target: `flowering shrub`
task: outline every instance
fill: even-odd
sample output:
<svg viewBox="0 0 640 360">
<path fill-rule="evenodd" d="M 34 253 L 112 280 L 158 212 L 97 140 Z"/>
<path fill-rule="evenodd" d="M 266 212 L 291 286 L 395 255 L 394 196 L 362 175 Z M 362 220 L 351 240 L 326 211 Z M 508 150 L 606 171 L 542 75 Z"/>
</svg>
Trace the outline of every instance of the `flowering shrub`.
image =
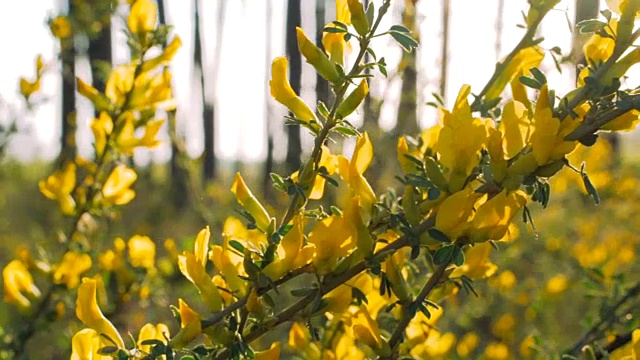
<svg viewBox="0 0 640 360">
<path fill-rule="evenodd" d="M 525 17 L 527 30 L 520 42 L 497 66 L 487 85 L 469 101 L 473 89 L 463 85 L 451 110 L 441 106 L 437 126 L 397 140 L 397 157 L 402 170 L 400 190 L 376 195 L 365 174 L 374 157 L 374 145 L 367 133 L 362 133 L 347 120 L 368 95 L 369 69 L 386 74 L 386 63 L 372 48 L 375 38 L 390 35 L 407 52 L 419 45 L 404 26 L 396 25 L 385 31 L 378 28 L 390 7 L 390 0 L 364 7 L 358 0 L 337 1 L 337 20 L 324 27 L 323 51 L 299 27 L 296 34 L 301 55 L 333 89 L 334 99 L 330 104 L 319 103 L 315 111 L 295 92 L 287 80 L 288 59 L 280 57 L 273 60 L 270 94 L 291 112 L 286 122 L 302 126 L 315 137 L 310 158 L 293 174 L 271 176 L 275 187 L 289 197 L 288 206 L 279 216 L 262 203 L 237 173 L 231 189 L 241 209 L 241 216 L 226 218 L 219 238 L 207 227 L 199 231 L 191 248 L 166 242 L 167 257 L 159 259 L 153 240 L 137 234 L 127 240 L 116 238 L 111 249 L 100 249 L 95 240 L 106 219 L 135 198 L 136 171 L 127 163 L 135 148 L 157 146 L 156 136 L 163 122 L 160 110 L 174 110 L 170 72 L 166 66 L 181 46 L 179 38 L 157 23 L 155 2 L 138 0 L 131 3 L 127 23 L 133 61 L 112 68 L 104 93 L 78 78 L 78 92 L 91 101 L 99 115 L 91 121 L 96 158 L 71 160 L 40 183 L 41 194 L 55 201 L 71 225 L 58 246 L 44 259 L 26 252 L 3 269 L 4 299 L 22 312 L 25 325 L 14 332 L 7 350 L 15 357 L 24 356 L 28 341 L 44 322 L 55 322 L 66 310 L 65 298 L 75 292 L 75 314 L 85 327 L 71 338 L 71 359 L 117 358 L 122 359 L 279 358 L 286 350 L 305 358 L 451 358 L 454 347 L 459 357 L 473 356 L 480 339 L 473 331 L 460 338 L 438 328 L 461 290 L 475 294 L 476 281 L 496 275 L 498 268 L 488 257 L 497 244 L 514 241 L 519 232 L 515 221 L 521 217 L 533 227 L 532 204 L 548 205 L 551 188 L 574 180 L 559 171 L 573 170 L 589 196 L 599 203 L 596 187 L 610 182 L 597 171 L 594 181 L 573 163 L 576 154 L 600 147 L 599 132 L 632 130 L 639 118 L 640 102 L 635 89 L 622 89 L 620 79 L 631 65 L 638 63 L 634 23 L 640 0 L 621 1 L 602 13 L 604 19 L 579 23 L 579 31 L 592 34 L 584 48 L 587 61 L 574 90 L 563 97 L 557 96 L 538 66 L 545 55 L 535 30 L 558 0 L 531 0 Z M 199 299 L 181 299 L 171 308 L 177 324 L 145 324 L 135 336 L 124 337 L 103 312 L 106 297 L 118 299 L 116 307 L 134 297 L 146 299 L 163 284 L 158 275 L 168 260 L 199 293 Z M 508 312 L 493 322 L 492 332 L 505 341 L 485 344 L 485 358 L 508 358 L 516 319 Z M 583 268 L 602 266 L 602 285 L 619 270 L 606 261 L 624 264 L 624 243 L 617 258 L 593 258 L 588 250 L 596 246 L 586 239 L 573 247 L 574 256 Z M 593 358 L 607 350 L 591 345 L 600 338 L 591 335 L 566 355 Z M 338 136 L 357 139 L 351 156 L 332 153 L 328 140 Z M 567 290 L 567 276 L 559 274 L 546 280 L 545 291 L 551 296 Z M 515 275 L 503 270 L 488 282 L 499 291 L 507 291 L 515 281 Z M 263 348 L 256 340 L 279 329 L 281 324 L 288 324 L 288 337 Z M 634 356 L 639 339 L 635 330 L 624 346 L 612 351 L 611 358 Z M 336 187 L 350 196 L 326 209 L 317 203 Z M 61 41 L 73 31 L 63 17 L 54 19 L 51 26 Z M 21 89 L 26 99 L 38 90 L 40 65 L 35 83 L 25 80 Z M 172 39 L 157 56 L 148 56 L 152 49 L 161 47 L 168 37 Z M 522 340 L 522 356 L 526 356 L 533 339 Z M 49 283 L 38 287 L 34 275 Z"/>
</svg>

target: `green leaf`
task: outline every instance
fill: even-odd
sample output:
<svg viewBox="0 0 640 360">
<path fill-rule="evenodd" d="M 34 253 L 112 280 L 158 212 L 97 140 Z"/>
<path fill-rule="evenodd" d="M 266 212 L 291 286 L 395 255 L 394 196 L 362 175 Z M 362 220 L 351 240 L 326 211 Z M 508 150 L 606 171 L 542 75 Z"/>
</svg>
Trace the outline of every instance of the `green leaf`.
<svg viewBox="0 0 640 360">
<path fill-rule="evenodd" d="M 98 354 L 103 355 L 107 355 L 115 353 L 117 350 L 118 352 L 118 347 L 114 346 L 106 346 L 98 349 Z"/>
<path fill-rule="evenodd" d="M 351 127 L 340 124 L 333 128 L 333 132 L 334 131 L 346 137 L 357 136 L 359 135 L 359 132 Z"/>
<path fill-rule="evenodd" d="M 454 246 L 454 249 L 452 255 L 452 262 L 457 266 L 461 266 L 464 264 L 465 258 L 464 253 L 461 247 L 457 246 Z"/>
<path fill-rule="evenodd" d="M 402 32 L 392 31 L 391 30 L 390 34 L 406 52 L 410 52 L 415 48 L 418 46 L 418 42 L 409 36 Z"/>
<path fill-rule="evenodd" d="M 365 294 L 359 289 L 355 287 L 352 287 L 352 298 L 355 299 L 359 306 L 360 305 L 363 303 L 368 304 L 368 300 Z"/>
<path fill-rule="evenodd" d="M 165 343 L 160 340 L 156 339 L 149 339 L 145 340 L 143 340 L 143 341 L 139 343 L 142 345 L 156 345 L 163 344 Z"/>
<path fill-rule="evenodd" d="M 587 174 L 581 168 L 581 176 L 586 190 L 589 195 L 594 198 L 594 202 L 597 206 L 598 205 L 600 204 L 600 200 L 599 195 L 596 189 L 590 180 Z M 583 162 L 583 166 L 584 168 L 584 164 Z"/>
<path fill-rule="evenodd" d="M 411 31 L 407 28 L 401 25 L 392 25 L 389 31 L 394 31 L 404 33 L 411 33 Z"/>
<path fill-rule="evenodd" d="M 441 190 L 435 187 L 432 187 L 427 190 L 427 199 L 430 200 L 435 200 L 439 198 L 441 194 Z"/>
<path fill-rule="evenodd" d="M 533 75 L 536 81 L 542 85 L 546 84 L 547 82 L 546 76 L 536 67 L 530 69 L 531 74 Z"/>
<path fill-rule="evenodd" d="M 334 179 L 328 175 L 323 173 L 320 173 L 319 171 L 318 175 L 319 175 L 325 179 L 328 183 L 335 187 L 339 187 L 339 183 Z"/>
<path fill-rule="evenodd" d="M 374 60 L 377 60 L 377 57 L 374 51 L 370 48 L 370 47 L 366 49 L 366 52 L 370 54 Z"/>
<path fill-rule="evenodd" d="M 437 250 L 433 256 L 433 258 L 434 264 L 439 265 L 445 264 L 445 263 L 449 262 L 452 258 L 454 250 L 457 246 L 453 245 L 447 245 Z"/>
<path fill-rule="evenodd" d="M 325 27 L 323 30 L 323 32 L 330 33 L 343 33 L 347 32 L 347 30 L 342 28 L 334 27 Z"/>
<path fill-rule="evenodd" d="M 535 79 L 524 76 L 520 76 L 519 81 L 524 85 L 531 88 L 538 89 L 538 90 L 543 86 L 535 80 Z"/>
<path fill-rule="evenodd" d="M 372 2 L 370 2 L 365 12 L 368 24 L 373 24 L 375 20 L 374 18 L 375 16 L 375 9 Z"/>
<path fill-rule="evenodd" d="M 243 244 L 236 240 L 230 240 L 228 243 L 230 247 L 237 251 L 241 254 L 244 254 L 245 248 Z"/>
<path fill-rule="evenodd" d="M 324 102 L 320 101 L 318 101 L 317 109 L 320 115 L 322 115 L 325 119 L 329 118 L 330 114 L 330 113 Z"/>
<path fill-rule="evenodd" d="M 447 235 L 440 231 L 434 228 L 430 228 L 427 232 L 431 238 L 436 239 L 434 240 L 440 241 L 446 243 L 451 243 L 451 240 Z"/>
<path fill-rule="evenodd" d="M 576 29 L 578 29 L 580 34 L 586 34 L 595 32 L 607 26 L 607 24 L 598 20 L 594 19 L 588 19 L 590 20 L 585 20 L 581 21 L 577 24 L 576 25 Z"/>
<path fill-rule="evenodd" d="M 337 21 L 332 21 L 332 24 L 339 28 L 345 29 L 345 31 L 348 27 L 347 25 L 341 22 Z"/>
</svg>

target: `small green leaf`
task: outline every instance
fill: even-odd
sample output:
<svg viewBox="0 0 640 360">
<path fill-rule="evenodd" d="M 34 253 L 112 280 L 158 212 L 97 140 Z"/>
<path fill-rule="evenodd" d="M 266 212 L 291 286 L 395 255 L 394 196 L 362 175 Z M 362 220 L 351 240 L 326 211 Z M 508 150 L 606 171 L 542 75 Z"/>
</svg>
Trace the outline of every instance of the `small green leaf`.
<svg viewBox="0 0 640 360">
<path fill-rule="evenodd" d="M 543 86 L 539 83 L 535 80 L 535 79 L 524 76 L 520 76 L 519 81 L 524 85 L 528 87 L 536 89 L 539 89 Z"/>
<path fill-rule="evenodd" d="M 330 184 L 335 187 L 339 187 L 339 183 L 334 179 L 328 175 L 323 173 L 318 173 L 318 175 L 322 177 Z"/>
<path fill-rule="evenodd" d="M 461 266 L 464 264 L 465 258 L 464 253 L 461 247 L 457 246 L 454 246 L 454 249 L 452 255 L 452 262 L 457 266 Z"/>
<path fill-rule="evenodd" d="M 390 34 L 406 52 L 410 52 L 415 48 L 418 46 L 418 42 L 409 36 L 402 32 L 392 31 L 391 30 Z"/>
<path fill-rule="evenodd" d="M 576 28 L 578 29 L 580 34 L 586 34 L 596 32 L 601 29 L 602 29 L 607 26 L 607 24 L 598 20 L 594 19 L 591 19 L 587 20 L 583 20 L 576 24 Z"/>
<path fill-rule="evenodd" d="M 117 350 L 118 352 L 118 347 L 114 346 L 106 346 L 98 349 L 98 354 L 103 355 L 107 355 L 115 353 Z"/>
<path fill-rule="evenodd" d="M 370 2 L 365 12 L 368 24 L 373 24 L 375 20 L 374 18 L 375 16 L 375 9 L 372 2 Z"/>
<path fill-rule="evenodd" d="M 341 22 L 337 21 L 332 21 L 332 24 L 339 28 L 345 29 L 345 31 L 348 27 L 347 25 Z"/>
<path fill-rule="evenodd" d="M 368 300 L 365 294 L 359 289 L 355 287 L 352 287 L 352 298 L 355 299 L 359 306 L 360 305 L 363 303 L 368 304 Z"/>
<path fill-rule="evenodd" d="M 445 234 L 439 230 L 438 230 L 434 228 L 430 228 L 427 232 L 431 238 L 436 239 L 434 240 L 440 241 L 444 243 L 451 243 L 451 239 Z"/>
<path fill-rule="evenodd" d="M 599 195 L 596 189 L 590 180 L 586 172 L 582 171 L 581 174 L 584 185 L 587 192 L 594 200 L 594 204 L 599 205 L 600 204 L 600 200 Z"/>
<path fill-rule="evenodd" d="M 236 240 L 230 240 L 228 243 L 229 246 L 240 253 L 240 254 L 244 254 L 245 248 L 243 244 Z"/>
<path fill-rule="evenodd" d="M 344 33 L 348 31 L 345 29 L 340 28 L 336 27 L 325 27 L 323 30 L 323 32 L 330 33 Z"/>
<path fill-rule="evenodd" d="M 411 31 L 407 28 L 401 25 L 392 25 L 389 31 L 394 31 L 404 33 L 411 33 Z"/>
<path fill-rule="evenodd" d="M 533 75 L 536 81 L 542 85 L 546 84 L 547 82 L 546 76 L 536 67 L 530 69 L 531 74 Z"/>
<path fill-rule="evenodd" d="M 447 245 L 437 250 L 433 256 L 433 258 L 434 264 L 439 265 L 445 264 L 451 260 L 453 255 L 454 249 L 457 246 L 453 245 Z"/>
</svg>

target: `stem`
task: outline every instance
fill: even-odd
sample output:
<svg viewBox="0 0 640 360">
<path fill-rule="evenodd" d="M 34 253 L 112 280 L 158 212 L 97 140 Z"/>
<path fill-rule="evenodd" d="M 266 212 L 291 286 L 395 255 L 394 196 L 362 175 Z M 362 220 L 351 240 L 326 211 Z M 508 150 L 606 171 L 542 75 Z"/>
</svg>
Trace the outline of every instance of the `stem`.
<svg viewBox="0 0 640 360">
<path fill-rule="evenodd" d="M 576 356 L 580 353 L 581 349 L 586 345 L 602 337 L 603 334 L 607 329 L 606 325 L 603 329 L 603 325 L 613 323 L 617 318 L 616 311 L 628 301 L 637 297 L 640 293 L 640 282 L 635 285 L 635 286 L 628 290 L 624 297 L 617 301 L 613 307 L 606 314 L 610 317 L 603 318 L 589 329 L 585 333 L 565 354 Z"/>
<path fill-rule="evenodd" d="M 422 303 L 436 286 L 446 277 L 445 272 L 451 261 L 447 261 L 439 266 L 429 279 L 415 299 L 415 300 L 403 306 L 403 314 L 401 319 L 394 331 L 389 341 L 389 345 L 392 352 L 394 352 L 403 339 L 404 332 L 406 328 L 415 315 L 415 313 L 410 310 L 414 305 Z"/>
<path fill-rule="evenodd" d="M 322 146 L 328 138 L 330 132 L 337 123 L 336 117 L 338 108 L 344 99 L 352 78 L 360 73 L 363 69 L 360 65 L 366 54 L 366 51 L 382 19 L 390 5 L 390 0 L 385 0 L 373 25 L 369 33 L 360 39 L 360 49 L 352 67 L 347 75 L 345 80 L 336 93 L 335 99 L 332 105 L 329 116 L 320 133 L 315 139 L 313 149 L 309 160 L 300 173 L 299 179 L 315 179 L 316 173 L 316 162 L 319 157 Z M 282 227 L 286 226 L 293 218 L 297 214 L 299 209 L 300 194 L 297 191 L 292 197 L 281 223 Z"/>
</svg>

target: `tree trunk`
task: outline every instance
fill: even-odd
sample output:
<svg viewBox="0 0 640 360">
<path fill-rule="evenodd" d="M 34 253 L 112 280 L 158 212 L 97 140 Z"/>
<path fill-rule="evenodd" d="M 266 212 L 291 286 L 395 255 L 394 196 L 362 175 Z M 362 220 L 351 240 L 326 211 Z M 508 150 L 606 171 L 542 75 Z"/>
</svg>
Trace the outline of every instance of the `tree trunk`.
<svg viewBox="0 0 640 360">
<path fill-rule="evenodd" d="M 290 70 L 290 83 L 295 93 L 300 95 L 301 85 L 301 54 L 299 54 L 296 33 L 296 27 L 301 26 L 301 0 L 288 0 L 287 8 L 286 31 L 286 53 L 289 60 Z M 301 134 L 299 125 L 287 125 L 287 135 L 288 141 L 286 159 L 287 171 L 292 172 L 298 170 L 301 164 Z"/>
<path fill-rule="evenodd" d="M 440 83 L 439 89 L 441 97 L 446 100 L 446 92 L 448 65 L 449 32 L 450 8 L 450 0 L 443 0 L 442 19 L 442 29 L 443 33 L 441 55 Z"/>
<path fill-rule="evenodd" d="M 403 65 L 401 79 L 402 83 L 401 90 L 400 101 L 396 126 L 396 133 L 414 136 L 418 133 L 419 129 L 417 118 L 417 74 L 416 51 L 409 52 L 403 52 L 401 63 Z M 402 24 L 406 27 L 417 37 L 418 33 L 418 29 L 416 25 L 416 13 L 415 5 L 418 0 L 405 0 L 405 5 L 402 16 Z"/>
<path fill-rule="evenodd" d="M 263 175 L 263 192 L 266 200 L 269 201 L 273 200 L 273 188 L 270 175 L 274 170 L 274 160 L 273 156 L 274 146 L 274 142 L 272 130 L 272 123 L 270 101 L 270 95 L 265 91 L 265 114 L 266 124 L 267 146 L 267 150 L 265 163 L 265 167 Z M 266 0 L 266 12 L 265 47 L 265 75 L 266 73 L 265 85 L 268 86 L 271 71 L 272 45 L 271 34 L 272 22 L 272 0 Z"/>
<path fill-rule="evenodd" d="M 199 9 L 201 1 L 195 0 L 194 7 L 194 37 L 195 41 L 193 58 L 194 62 L 194 70 L 198 73 L 201 93 L 201 102 L 203 107 L 202 120 L 203 118 L 204 141 L 203 174 L 203 181 L 206 182 L 214 180 L 216 176 L 216 167 L 215 146 L 214 142 L 215 136 L 214 131 L 215 111 L 214 104 L 209 101 L 206 96 L 205 83 L 205 72 L 203 66 L 204 57 L 202 49 L 202 41 L 200 29 L 200 23 L 201 19 Z M 216 46 L 220 46 L 219 42 Z"/>
<path fill-rule="evenodd" d="M 172 202 L 177 209 L 183 209 L 187 206 L 189 199 L 188 195 L 187 176 L 188 176 L 185 170 L 180 164 L 180 156 L 187 156 L 187 153 L 182 153 L 176 142 L 172 140 L 171 145 L 170 171 L 171 175 L 170 181 L 171 187 L 171 194 Z M 180 136 L 177 131 L 175 122 L 176 114 L 176 110 L 171 110 L 167 112 L 169 134 L 176 137 Z M 165 5 L 165 0 L 158 0 L 158 7 L 159 23 L 162 25 L 167 25 L 168 23 Z M 164 45 L 166 48 L 166 41 Z"/>
<path fill-rule="evenodd" d="M 326 19 L 326 0 L 316 0 L 315 16 L 316 26 L 316 43 L 320 48 L 324 50 L 322 42 L 323 33 L 323 29 L 325 25 Z M 327 80 L 323 78 L 319 73 L 316 76 L 316 89 L 315 87 L 317 101 L 321 101 L 327 104 L 329 97 L 329 86 Z"/>
<path fill-rule="evenodd" d="M 106 80 L 105 74 L 100 71 L 101 68 L 110 67 L 112 63 L 112 47 L 111 24 L 110 16 L 103 24 L 102 29 L 97 36 L 89 40 L 88 55 L 91 66 L 92 84 L 99 92 L 105 92 Z M 99 115 L 97 112 L 96 117 Z"/>
<path fill-rule="evenodd" d="M 75 76 L 75 58 L 76 54 L 75 47 L 75 35 L 73 35 L 61 40 L 62 82 L 62 101 L 61 124 L 62 131 L 61 136 L 61 150 L 58 161 L 61 167 L 67 161 L 75 159 L 77 152 L 76 136 L 77 124 L 76 119 Z M 75 7 L 72 0 L 68 0 L 68 14 L 73 14 Z"/>
</svg>

